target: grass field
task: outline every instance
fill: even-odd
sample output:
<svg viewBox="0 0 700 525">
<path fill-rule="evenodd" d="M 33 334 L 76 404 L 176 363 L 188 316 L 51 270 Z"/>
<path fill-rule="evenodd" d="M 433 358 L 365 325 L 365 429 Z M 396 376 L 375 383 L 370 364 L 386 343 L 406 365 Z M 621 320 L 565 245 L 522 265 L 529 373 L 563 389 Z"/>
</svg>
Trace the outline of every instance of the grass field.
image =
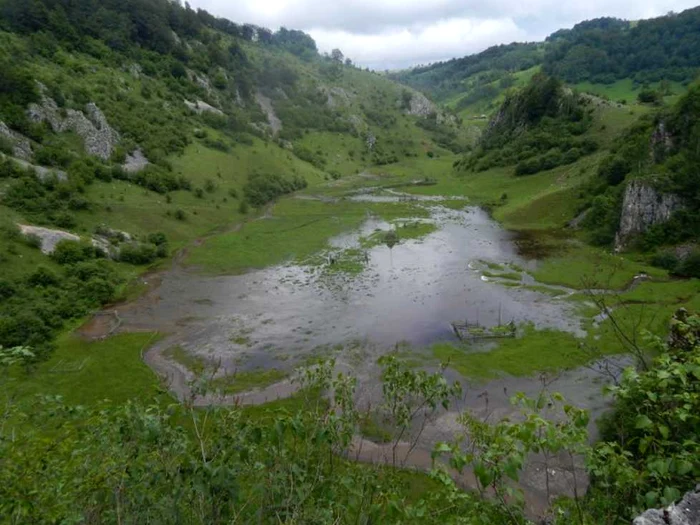
<svg viewBox="0 0 700 525">
<path fill-rule="evenodd" d="M 240 273 L 253 268 L 260 268 L 290 260 L 302 261 L 325 248 L 330 238 L 356 228 L 372 214 L 387 219 L 427 216 L 427 211 L 406 203 L 390 204 L 360 203 L 348 201 L 330 202 L 289 198 L 281 200 L 272 208 L 270 217 L 248 222 L 239 230 L 214 236 L 201 246 L 192 249 L 186 263 L 207 272 L 222 273 Z"/>
<path fill-rule="evenodd" d="M 118 404 L 133 399 L 148 403 L 153 401 L 171 399 L 160 387 L 160 382 L 155 374 L 142 360 L 142 353 L 152 344 L 158 340 L 158 333 L 134 333 L 117 335 L 101 341 L 89 342 L 69 332 L 58 338 L 57 349 L 47 361 L 40 363 L 28 373 L 17 371 L 8 380 L 6 391 L 22 400 L 38 395 L 61 396 L 67 404 L 92 405 L 105 399 Z"/>
<path fill-rule="evenodd" d="M 517 376 L 530 376 L 537 373 L 567 369 L 584 364 L 591 358 L 579 350 L 579 340 L 571 334 L 554 330 L 537 330 L 531 326 L 526 326 L 521 337 L 499 340 L 498 347 L 488 352 L 471 351 L 466 347 L 458 344 L 444 343 L 433 345 L 432 350 L 433 357 L 455 370 L 465 377 L 473 379 L 490 379 L 502 374 Z"/>
</svg>

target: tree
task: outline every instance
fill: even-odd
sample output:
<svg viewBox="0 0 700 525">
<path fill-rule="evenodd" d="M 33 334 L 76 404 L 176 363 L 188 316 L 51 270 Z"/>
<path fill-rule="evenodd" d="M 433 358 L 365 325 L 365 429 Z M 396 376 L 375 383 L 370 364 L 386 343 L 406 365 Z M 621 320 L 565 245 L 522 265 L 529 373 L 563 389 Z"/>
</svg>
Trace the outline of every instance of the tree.
<svg viewBox="0 0 700 525">
<path fill-rule="evenodd" d="M 337 62 L 342 64 L 344 59 L 344 56 L 340 49 L 336 48 L 331 51 L 331 59 Z"/>
</svg>

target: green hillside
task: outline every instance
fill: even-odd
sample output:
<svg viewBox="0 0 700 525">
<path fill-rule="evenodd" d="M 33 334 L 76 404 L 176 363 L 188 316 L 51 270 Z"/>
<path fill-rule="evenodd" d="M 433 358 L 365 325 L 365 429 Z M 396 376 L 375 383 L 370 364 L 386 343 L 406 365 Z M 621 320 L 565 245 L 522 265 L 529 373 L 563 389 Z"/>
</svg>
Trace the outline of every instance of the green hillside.
<svg viewBox="0 0 700 525">
<path fill-rule="evenodd" d="M 660 91 L 667 100 L 683 92 L 689 83 L 696 78 L 700 64 L 700 42 L 696 28 L 700 17 L 700 7 L 679 13 L 637 22 L 608 18 L 595 19 L 577 24 L 571 29 L 563 29 L 554 33 L 541 43 L 517 43 L 495 46 L 477 54 L 394 73 L 392 77 L 431 95 L 434 99 L 458 112 L 464 118 L 475 118 L 496 110 L 510 89 L 523 86 L 536 71 L 541 69 L 581 91 L 605 97 L 616 102 L 635 103 L 641 90 L 651 88 Z"/>
<path fill-rule="evenodd" d="M 274 33 L 263 28 L 234 24 L 168 1 L 138 2 L 81 2 L 75 3 L 0 1 L 0 69 L 4 72 L 0 84 L 0 147 L 6 159 L 0 163 L 3 227 L 0 249 L 3 263 L 3 322 L 0 326 L 0 346 L 28 345 L 50 348 L 53 336 L 67 320 L 80 318 L 96 307 L 129 293 L 127 286 L 134 275 L 209 231 L 235 223 L 284 193 L 411 157 L 446 154 L 463 149 L 469 139 L 453 120 L 442 118 L 436 123 L 437 109 L 412 110 L 414 93 L 382 76 L 356 69 L 350 62 L 318 55 L 314 41 L 302 32 L 283 29 Z M 66 257 L 41 255 L 37 238 L 20 234 L 16 223 L 52 228 L 80 236 L 86 245 Z M 59 173 L 38 178 L 26 163 Z M 98 236 L 109 248 L 91 249 L 89 242 Z M 129 168 L 131 158 L 145 159 L 146 165 Z M 71 277 L 74 262 L 80 262 L 82 274 Z M 109 250 L 121 254 L 112 261 L 102 258 Z M 89 275 L 87 290 L 78 283 Z"/>
</svg>

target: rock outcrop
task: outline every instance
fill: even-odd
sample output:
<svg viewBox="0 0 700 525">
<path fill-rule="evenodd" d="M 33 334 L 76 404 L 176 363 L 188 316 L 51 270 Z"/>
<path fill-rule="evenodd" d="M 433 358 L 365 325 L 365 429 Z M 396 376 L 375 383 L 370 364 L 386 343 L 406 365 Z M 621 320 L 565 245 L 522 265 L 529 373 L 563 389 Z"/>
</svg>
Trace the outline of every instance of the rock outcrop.
<svg viewBox="0 0 700 525">
<path fill-rule="evenodd" d="M 63 240 L 80 241 L 80 237 L 71 233 L 63 231 L 28 225 L 18 224 L 19 227 L 23 235 L 36 235 L 41 241 L 41 250 L 44 254 L 48 254 L 52 253 L 59 242 Z"/>
<path fill-rule="evenodd" d="M 60 181 L 64 181 L 68 179 L 66 172 L 55 168 L 49 168 L 36 165 L 19 158 L 11 157 L 7 157 L 23 169 L 32 169 L 35 173 L 38 179 L 43 181 L 50 177 L 54 177 Z M 4 155 L 0 153 L 0 158 L 4 158 Z"/>
<path fill-rule="evenodd" d="M 648 510 L 638 517 L 633 520 L 633 525 L 700 525 L 700 484 L 693 491 L 686 493 L 682 500 L 663 509 L 654 509 Z"/>
<path fill-rule="evenodd" d="M 615 241 L 616 250 L 624 249 L 628 242 L 635 236 L 645 232 L 651 226 L 667 221 L 673 213 L 679 210 L 682 206 L 681 200 L 677 195 L 660 193 L 648 182 L 641 180 L 633 180 L 627 186 L 624 196 L 620 223 Z"/>
<path fill-rule="evenodd" d="M 62 132 L 73 131 L 83 139 L 85 151 L 90 155 L 96 156 L 104 160 L 109 160 L 119 140 L 119 134 L 110 126 L 101 110 L 93 103 L 86 104 L 85 112 L 69 109 L 62 112 L 58 107 L 55 101 L 45 95 L 42 95 L 41 104 L 30 104 L 28 111 L 29 118 L 35 122 L 48 122 L 54 132 Z"/>
<path fill-rule="evenodd" d="M 428 99 L 425 95 L 417 91 L 412 91 L 411 94 L 410 104 L 406 111 L 410 115 L 424 117 L 426 117 L 437 112 L 435 104 Z"/>
<path fill-rule="evenodd" d="M 271 100 L 259 91 L 255 92 L 255 100 L 265 114 L 266 115 L 269 127 L 273 135 L 278 133 L 282 128 L 282 123 L 275 113 Z"/>
<path fill-rule="evenodd" d="M 18 158 L 27 161 L 31 160 L 33 153 L 30 141 L 22 135 L 10 129 L 4 122 L 0 121 L 0 137 L 3 137 L 11 143 L 12 147 L 12 154 Z"/>
<path fill-rule="evenodd" d="M 185 98 L 184 102 L 187 107 L 191 110 L 199 114 L 206 112 L 213 113 L 220 116 L 224 115 L 223 111 L 203 101 L 199 100 L 193 102 L 186 99 Z"/>
<path fill-rule="evenodd" d="M 673 148 L 673 139 L 670 132 L 667 129 L 663 121 L 658 123 L 652 134 L 650 142 L 651 158 L 652 162 L 657 163 L 662 162 Z"/>
<path fill-rule="evenodd" d="M 330 108 L 344 107 L 349 105 L 353 97 L 344 89 L 340 87 L 319 86 L 319 91 L 326 96 L 326 105 Z"/>
<path fill-rule="evenodd" d="M 128 173 L 136 173 L 144 169 L 149 165 L 149 161 L 145 156 L 140 148 L 134 151 L 126 156 L 125 161 L 122 165 L 123 170 Z"/>
</svg>

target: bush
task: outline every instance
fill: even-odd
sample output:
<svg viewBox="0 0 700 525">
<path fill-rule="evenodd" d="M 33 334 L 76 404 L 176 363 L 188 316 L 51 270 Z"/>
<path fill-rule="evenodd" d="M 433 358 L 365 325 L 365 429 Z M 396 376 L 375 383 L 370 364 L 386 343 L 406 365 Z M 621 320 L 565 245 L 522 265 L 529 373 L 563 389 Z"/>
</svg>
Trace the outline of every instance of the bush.
<svg viewBox="0 0 700 525">
<path fill-rule="evenodd" d="M 42 245 L 42 240 L 38 235 L 34 234 L 26 234 L 23 236 L 23 240 L 26 245 L 32 248 L 41 249 Z"/>
<path fill-rule="evenodd" d="M 186 219 L 186 213 L 185 211 L 181 209 L 177 209 L 174 214 L 174 216 L 177 220 L 181 221 L 185 221 Z"/>
<path fill-rule="evenodd" d="M 653 265 L 670 271 L 674 270 L 678 266 L 679 258 L 673 251 L 669 250 L 660 250 L 652 257 L 651 262 Z"/>
<path fill-rule="evenodd" d="M 44 265 L 40 265 L 28 278 L 28 283 L 32 286 L 40 286 L 45 287 L 58 285 L 60 281 L 59 276 L 52 270 Z"/>
<path fill-rule="evenodd" d="M 662 95 L 658 91 L 650 89 L 644 89 L 639 92 L 637 98 L 640 103 L 660 104 L 662 100 Z"/>
<path fill-rule="evenodd" d="M 676 268 L 671 272 L 674 274 L 682 277 L 693 278 L 700 278 L 700 250 L 696 249 L 680 261 Z"/>
<path fill-rule="evenodd" d="M 120 247 L 118 257 L 119 261 L 136 265 L 140 265 L 152 263 L 157 257 L 157 249 L 155 245 L 148 243 L 141 243 L 134 242 L 125 244 Z"/>
<path fill-rule="evenodd" d="M 257 174 L 251 176 L 244 187 L 244 193 L 247 201 L 252 205 L 257 207 L 262 206 L 280 196 L 306 187 L 307 183 L 305 179 L 299 176 L 295 176 L 291 179 L 287 179 L 275 174 Z"/>
<path fill-rule="evenodd" d="M 97 248 L 88 243 L 69 240 L 61 240 L 56 246 L 51 256 L 53 260 L 62 265 L 72 264 L 96 258 L 102 253 Z"/>
</svg>

